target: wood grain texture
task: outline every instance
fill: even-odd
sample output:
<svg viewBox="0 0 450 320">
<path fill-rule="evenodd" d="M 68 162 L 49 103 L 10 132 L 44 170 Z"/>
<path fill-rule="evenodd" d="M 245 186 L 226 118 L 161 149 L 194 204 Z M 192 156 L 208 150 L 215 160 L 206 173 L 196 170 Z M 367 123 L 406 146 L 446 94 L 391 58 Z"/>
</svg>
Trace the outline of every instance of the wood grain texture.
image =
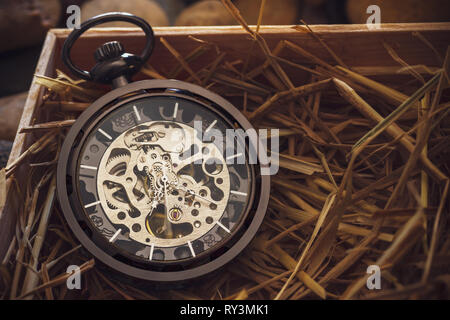
<svg viewBox="0 0 450 320">
<path fill-rule="evenodd" d="M 310 27 L 348 65 L 360 67 L 376 66 L 381 67 L 387 67 L 398 66 L 388 54 L 382 44 L 384 41 L 393 46 L 400 56 L 407 57 L 407 61 L 410 65 L 419 64 L 425 64 L 429 66 L 439 66 L 433 54 L 418 38 L 413 36 L 412 32 L 419 32 L 431 42 L 441 54 L 445 53 L 446 48 L 450 42 L 450 23 L 437 23 L 433 24 L 385 24 L 378 30 L 368 30 L 366 25 L 320 25 Z M 186 27 L 154 28 L 156 37 L 154 53 L 150 59 L 149 63 L 161 71 L 171 69 L 175 61 L 158 39 L 163 37 L 177 49 L 182 55 L 186 55 L 200 45 L 192 37 L 220 46 L 222 50 L 227 52 L 227 56 L 239 59 L 243 52 L 251 52 L 254 56 L 253 62 L 254 66 L 258 65 L 263 58 L 263 54 L 257 50 L 252 50 L 252 44 L 247 35 L 240 26 L 219 26 L 217 27 Z M 88 69 L 94 65 L 93 51 L 105 41 L 115 39 L 121 41 L 128 52 L 139 52 L 143 47 L 143 33 L 136 29 L 103 28 L 90 30 L 83 37 L 83 41 L 76 44 L 73 49 L 74 61 L 82 67 Z M 280 40 L 288 40 L 315 54 L 319 58 L 335 65 L 334 59 L 308 31 L 306 27 L 300 26 L 262 26 L 260 32 L 272 50 Z M 294 62 L 307 65 L 311 62 L 288 49 L 283 49 L 281 56 Z M 57 29 L 53 31 L 57 38 L 57 51 L 61 49 L 63 42 L 69 31 L 62 29 Z M 194 69 L 202 64 L 212 62 L 216 54 L 212 51 L 202 56 L 202 60 L 191 64 Z M 286 68 L 293 80 L 307 74 Z M 56 66 L 62 70 L 67 71 L 58 58 Z"/>
<path fill-rule="evenodd" d="M 9 245 L 12 237 L 17 216 L 17 211 L 19 207 L 18 199 L 14 196 L 16 192 L 14 189 L 12 179 L 7 179 L 6 184 L 6 203 L 4 207 L 0 212 L 0 260 L 4 256 Z M 25 127 L 30 125 L 42 101 L 43 89 L 40 85 L 38 85 L 33 81 L 29 91 L 20 122 L 18 126 L 18 131 Z M 35 74 L 43 75 L 54 74 L 54 69 L 56 36 L 52 32 L 48 32 L 37 66 Z M 34 141 L 31 135 L 18 133 L 15 138 L 9 159 L 8 164 L 14 162 L 27 147 Z M 23 166 L 17 170 L 16 178 L 18 185 L 22 184 L 27 174 L 27 169 Z"/>
</svg>

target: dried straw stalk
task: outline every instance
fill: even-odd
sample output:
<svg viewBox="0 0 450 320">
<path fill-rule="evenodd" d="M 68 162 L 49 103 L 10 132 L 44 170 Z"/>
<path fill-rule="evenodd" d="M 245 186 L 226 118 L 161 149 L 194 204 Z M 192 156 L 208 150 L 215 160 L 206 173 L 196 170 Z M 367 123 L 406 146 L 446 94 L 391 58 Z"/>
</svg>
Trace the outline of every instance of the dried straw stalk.
<svg viewBox="0 0 450 320">
<path fill-rule="evenodd" d="M 141 73 L 159 79 L 175 78 L 200 84 L 226 97 L 242 110 L 257 128 L 280 129 L 279 173 L 273 178 L 270 205 L 262 228 L 249 248 L 211 281 L 177 290 L 143 291 L 123 283 L 114 282 L 83 252 L 69 230 L 57 205 L 53 205 L 55 165 L 63 138 L 74 118 L 104 92 L 83 81 L 77 81 L 58 71 L 56 78 L 38 77 L 36 81 L 47 88 L 46 98 L 40 109 L 45 122 L 37 122 L 23 129 L 35 141 L 16 161 L 0 171 L 0 209 L 5 201 L 5 180 L 15 178 L 21 168 L 30 170 L 28 181 L 22 185 L 12 184 L 22 204 L 18 211 L 16 234 L 1 265 L 0 293 L 4 298 L 37 299 L 60 299 L 81 298 L 106 299 L 297 299 L 449 298 L 450 233 L 448 228 L 450 155 L 446 151 L 450 138 L 450 98 L 447 90 L 449 83 L 450 49 L 443 56 L 423 34 L 414 34 L 436 57 L 437 66 L 411 65 L 388 44 L 383 44 L 398 67 L 352 67 L 307 25 L 296 27 L 302 32 L 308 32 L 337 65 L 318 58 L 316 52 L 309 52 L 297 44 L 282 39 L 272 50 L 258 31 L 265 2 L 261 2 L 260 18 L 257 27 L 249 27 L 230 0 L 221 1 L 251 37 L 249 50 L 233 61 L 222 44 L 189 37 L 199 46 L 184 57 L 174 43 L 160 37 L 164 50 L 173 57 L 173 68 L 166 73 L 147 65 Z M 76 292 L 67 289 L 65 282 L 69 275 L 64 271 L 68 264 L 81 265 L 84 291 Z M 375 292 L 366 289 L 367 267 L 377 263 L 382 270 L 383 290 Z M 371 76 L 411 77 L 408 84 L 382 83 Z M 309 60 L 310 65 L 300 65 L 284 57 L 287 50 Z M 309 80 L 297 83 L 291 75 L 297 71 L 309 73 Z M 264 59 L 254 59 L 258 49 Z M 193 68 L 201 61 L 207 61 L 199 68 Z M 203 59 L 206 53 L 213 58 L 208 61 Z M 448 291 L 438 290 L 444 284 Z"/>
</svg>

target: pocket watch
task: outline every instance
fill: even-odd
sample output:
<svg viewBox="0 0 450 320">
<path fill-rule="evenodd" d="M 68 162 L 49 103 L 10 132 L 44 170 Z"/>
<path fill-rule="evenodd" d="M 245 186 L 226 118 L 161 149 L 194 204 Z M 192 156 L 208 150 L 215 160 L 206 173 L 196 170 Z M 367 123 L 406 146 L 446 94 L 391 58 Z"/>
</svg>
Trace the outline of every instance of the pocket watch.
<svg viewBox="0 0 450 320">
<path fill-rule="evenodd" d="M 150 57 L 154 44 L 152 27 L 142 19 L 128 13 L 107 13 L 88 20 L 71 32 L 63 46 L 62 58 L 66 66 L 79 78 L 112 85 L 113 89 L 90 105 L 79 117 L 68 132 L 61 149 L 57 170 L 57 194 L 65 219 L 76 237 L 87 251 L 111 271 L 133 279 L 170 283 L 197 278 L 217 270 L 241 253 L 255 235 L 263 220 L 267 207 L 270 189 L 269 176 L 261 174 L 261 166 L 268 161 L 260 151 L 252 162 L 251 153 L 261 147 L 260 140 L 248 139 L 244 133 L 254 130 L 247 119 L 229 102 L 215 93 L 196 85 L 176 80 L 147 80 L 130 82 L 131 78 Z M 141 55 L 127 53 L 120 42 L 114 41 L 103 44 L 93 53 L 97 64 L 89 71 L 81 70 L 71 60 L 70 51 L 76 40 L 90 27 L 110 21 L 130 22 L 142 28 L 146 37 L 145 47 Z"/>
</svg>

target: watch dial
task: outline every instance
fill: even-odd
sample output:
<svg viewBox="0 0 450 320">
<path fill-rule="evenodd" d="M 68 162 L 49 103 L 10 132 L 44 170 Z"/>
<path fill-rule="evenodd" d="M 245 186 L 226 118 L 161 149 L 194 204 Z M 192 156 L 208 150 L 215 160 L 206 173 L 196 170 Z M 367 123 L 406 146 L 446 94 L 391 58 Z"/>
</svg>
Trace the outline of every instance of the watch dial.
<svg viewBox="0 0 450 320">
<path fill-rule="evenodd" d="M 193 259 L 214 251 L 229 240 L 239 228 L 248 212 L 253 192 L 252 182 L 253 174 L 249 165 L 244 141 L 239 136 L 231 134 L 235 128 L 229 120 L 204 104 L 189 98 L 174 94 L 148 96 L 127 102 L 105 115 L 94 125 L 86 129 L 86 137 L 82 142 L 76 168 L 76 198 L 93 234 L 103 246 L 135 260 L 151 264 L 175 262 Z M 227 141 L 226 132 L 231 138 Z"/>
</svg>

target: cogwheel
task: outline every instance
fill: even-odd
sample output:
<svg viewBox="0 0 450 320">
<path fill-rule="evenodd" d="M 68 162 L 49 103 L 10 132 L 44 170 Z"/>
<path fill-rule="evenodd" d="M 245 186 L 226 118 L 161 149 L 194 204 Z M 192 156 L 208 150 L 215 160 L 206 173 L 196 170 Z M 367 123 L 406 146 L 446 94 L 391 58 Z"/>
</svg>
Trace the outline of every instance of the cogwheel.
<svg viewBox="0 0 450 320">
<path fill-rule="evenodd" d="M 114 210 L 118 209 L 118 207 L 111 203 L 110 200 L 107 199 L 106 201 L 109 208 Z"/>
<path fill-rule="evenodd" d="M 123 153 L 109 158 L 104 168 L 100 168 L 100 175 L 107 174 L 105 175 L 120 176 L 124 175 L 128 167 L 131 158 L 129 154 Z M 122 185 L 110 182 L 106 179 L 103 183 L 106 200 L 108 207 L 112 209 L 117 209 L 122 208 L 126 202 L 126 194 L 124 197 L 122 190 Z"/>
<path fill-rule="evenodd" d="M 130 155 L 123 153 L 125 154 L 120 154 L 110 158 L 107 162 L 105 170 L 111 175 L 119 176 L 124 174 L 131 158 Z"/>
<path fill-rule="evenodd" d="M 114 210 L 118 209 L 130 212 L 133 211 L 130 201 L 132 200 L 141 203 L 145 202 L 150 204 L 153 196 L 151 190 L 152 181 L 153 177 L 151 175 L 141 176 L 140 174 L 132 173 L 133 177 L 131 181 L 134 181 L 131 190 L 130 187 L 130 177 L 124 174 L 135 165 L 131 161 L 131 156 L 126 153 L 114 152 L 117 153 L 109 158 L 103 168 L 100 169 L 100 173 L 103 177 L 102 187 L 104 192 L 106 205 L 111 209 Z M 108 176 L 121 177 L 113 180 L 116 182 L 109 181 Z M 125 187 L 126 185 L 128 188 L 128 192 Z"/>
<path fill-rule="evenodd" d="M 111 209 L 115 209 L 124 208 L 124 206 L 128 207 L 128 203 L 126 199 L 125 200 L 126 195 L 124 196 L 123 190 L 120 186 L 116 185 L 110 187 L 105 185 L 104 189 L 106 198 L 106 201 L 108 205 Z"/>
</svg>

